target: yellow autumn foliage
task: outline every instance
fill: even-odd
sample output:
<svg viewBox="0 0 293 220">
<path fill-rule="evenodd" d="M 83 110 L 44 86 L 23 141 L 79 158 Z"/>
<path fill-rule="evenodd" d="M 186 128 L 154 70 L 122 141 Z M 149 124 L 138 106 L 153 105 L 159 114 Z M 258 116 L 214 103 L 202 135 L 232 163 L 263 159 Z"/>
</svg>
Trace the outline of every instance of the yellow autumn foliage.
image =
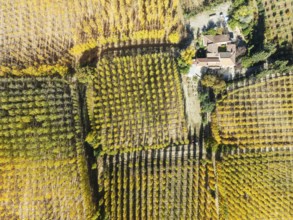
<svg viewBox="0 0 293 220">
<path fill-rule="evenodd" d="M 58 74 L 63 77 L 68 73 L 68 68 L 69 67 L 58 64 L 54 65 L 47 65 L 31 66 L 22 69 L 15 66 L 11 67 L 5 66 L 0 66 L 0 76 L 10 75 L 19 76 L 48 76 Z"/>
</svg>

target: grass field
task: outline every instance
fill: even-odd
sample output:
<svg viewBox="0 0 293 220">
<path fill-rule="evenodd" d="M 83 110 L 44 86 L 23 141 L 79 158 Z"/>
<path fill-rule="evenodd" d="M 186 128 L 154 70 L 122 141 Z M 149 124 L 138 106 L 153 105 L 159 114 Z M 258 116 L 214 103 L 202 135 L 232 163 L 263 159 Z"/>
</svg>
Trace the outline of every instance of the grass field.
<svg viewBox="0 0 293 220">
<path fill-rule="evenodd" d="M 79 110 L 77 100 L 77 96 L 74 86 L 70 86 L 67 82 L 59 79 L 43 78 L 0 78 L 0 219 L 87 219 L 94 213 L 94 206 L 91 199 L 91 193 L 87 168 L 84 152 L 80 126 Z"/>
<path fill-rule="evenodd" d="M 290 72 L 285 74 L 277 74 L 273 77 L 269 77 L 255 81 L 246 81 L 235 84 L 228 89 L 227 96 L 217 102 L 216 112 L 213 118 L 213 134 L 219 143 L 237 145 L 241 147 L 248 148 L 275 147 L 290 147 L 293 143 L 293 119 L 292 115 L 293 107 L 293 99 L 292 92 L 293 76 Z"/>
<path fill-rule="evenodd" d="M 102 59 L 98 62 L 97 73 L 94 80 L 93 103 L 93 112 L 89 114 L 93 116 L 92 127 L 98 138 L 94 147 L 101 145 L 104 152 L 112 154 L 152 148 L 163 148 L 173 143 L 177 144 L 184 143 L 187 137 L 187 130 L 184 115 L 183 97 L 180 85 L 180 78 L 174 56 L 174 52 L 169 49 L 165 50 L 161 48 L 145 48 L 143 49 L 133 49 L 121 51 L 112 51 L 104 54 Z"/>
</svg>

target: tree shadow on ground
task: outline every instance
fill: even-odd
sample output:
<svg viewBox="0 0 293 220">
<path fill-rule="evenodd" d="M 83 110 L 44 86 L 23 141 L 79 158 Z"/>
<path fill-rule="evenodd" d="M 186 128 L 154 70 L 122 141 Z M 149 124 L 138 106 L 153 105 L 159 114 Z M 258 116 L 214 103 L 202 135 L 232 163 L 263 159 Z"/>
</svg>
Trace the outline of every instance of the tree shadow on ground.
<svg viewBox="0 0 293 220">
<path fill-rule="evenodd" d="M 185 35 L 179 43 L 178 45 L 180 49 L 185 49 L 190 46 L 192 42 L 194 39 L 194 32 L 193 28 L 191 28 L 190 24 L 187 24 L 185 27 L 186 32 Z"/>
</svg>

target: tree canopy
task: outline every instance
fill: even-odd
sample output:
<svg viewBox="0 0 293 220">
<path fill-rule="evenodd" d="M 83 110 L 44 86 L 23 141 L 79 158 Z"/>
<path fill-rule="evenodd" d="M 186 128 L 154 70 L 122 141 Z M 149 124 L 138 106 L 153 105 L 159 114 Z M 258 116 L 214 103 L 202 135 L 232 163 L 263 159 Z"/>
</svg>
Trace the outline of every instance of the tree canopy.
<svg viewBox="0 0 293 220">
<path fill-rule="evenodd" d="M 189 70 L 191 65 L 192 65 L 192 59 L 195 55 L 196 51 L 195 48 L 189 47 L 185 50 L 182 50 L 178 59 L 178 65 L 181 73 L 186 74 L 187 74 Z"/>
<path fill-rule="evenodd" d="M 202 77 L 201 84 L 206 87 L 213 89 L 213 90 L 215 94 L 216 95 L 223 91 L 226 87 L 226 83 L 225 82 L 219 75 L 213 74 L 207 74 Z"/>
</svg>

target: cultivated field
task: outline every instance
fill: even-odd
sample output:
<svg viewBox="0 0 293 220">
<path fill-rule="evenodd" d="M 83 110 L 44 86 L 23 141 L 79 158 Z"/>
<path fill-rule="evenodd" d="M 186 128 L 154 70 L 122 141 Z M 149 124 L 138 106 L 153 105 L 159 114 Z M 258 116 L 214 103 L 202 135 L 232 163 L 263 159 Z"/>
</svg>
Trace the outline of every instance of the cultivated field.
<svg viewBox="0 0 293 220">
<path fill-rule="evenodd" d="M 0 219 L 87 219 L 93 214 L 94 208 L 92 203 L 87 169 L 81 136 L 79 110 L 75 88 L 63 80 L 47 78 L 0 78 Z"/>
<path fill-rule="evenodd" d="M 292 161 L 293 155 L 293 150 L 287 150 L 247 153 L 228 155 L 223 156 L 223 161 L 217 164 L 219 190 L 220 212 L 220 219 L 293 219 L 293 194 L 292 190 L 293 186 L 293 165 Z"/>
<path fill-rule="evenodd" d="M 93 102 L 93 108 L 89 104 L 89 109 L 93 109 L 92 117 L 92 127 L 97 136 L 95 147 L 101 145 L 104 152 L 112 154 L 137 150 L 160 148 L 166 147 L 172 143 L 178 144 L 186 142 L 187 130 L 184 117 L 183 96 L 181 91 L 179 75 L 175 61 L 174 53 L 171 49 L 155 48 L 146 48 L 142 49 L 133 49 L 121 51 L 111 51 L 103 54 L 103 58 L 98 62 L 97 73 L 94 80 Z"/>
<path fill-rule="evenodd" d="M 286 74 L 276 74 L 271 77 L 269 77 L 254 81 L 246 81 L 235 84 L 229 88 L 226 97 L 217 102 L 216 112 L 213 118 L 213 134 L 219 143 L 237 145 L 241 147 L 248 148 L 273 147 L 292 147 L 293 143 L 293 118 L 292 114 L 293 108 L 293 76 L 291 72 Z"/>
<path fill-rule="evenodd" d="M 216 178 L 216 173 L 215 168 L 211 160 L 205 159 L 201 159 L 199 163 L 199 175 L 198 173 L 199 182 L 198 195 L 199 193 L 198 204 L 198 216 L 193 219 L 198 219 L 202 220 L 207 219 L 218 219 L 218 214 L 215 196 L 216 192 L 217 183 Z"/>
<path fill-rule="evenodd" d="M 197 192 L 198 184 L 198 162 L 196 158 L 194 146 L 181 146 L 177 147 L 158 150 L 143 151 L 125 154 L 120 154 L 116 156 L 104 156 L 104 171 L 103 176 L 99 181 L 100 192 L 103 198 L 99 206 L 105 211 L 104 215 L 110 219 L 182 219 L 191 220 L 196 218 L 198 210 L 198 196 Z"/>
<path fill-rule="evenodd" d="M 181 6 L 184 11 L 185 12 L 193 14 L 197 14 L 193 12 L 198 12 L 204 10 L 206 8 L 211 8 L 212 5 L 217 5 L 217 4 L 225 2 L 225 0 L 181 0 Z"/>
<path fill-rule="evenodd" d="M 202 0 L 181 0 L 181 4 L 183 9 L 187 11 L 190 11 L 195 10 L 195 9 L 200 7 L 200 5 L 201 7 L 204 1 Z"/>
<path fill-rule="evenodd" d="M 292 50 L 293 38 L 293 29 L 292 31 L 293 25 L 292 16 L 293 10 L 292 1 L 288 0 L 262 0 L 265 11 L 265 18 L 266 30 L 265 34 L 266 36 L 266 40 L 270 42 L 271 41 L 278 43 L 280 45 L 285 46 Z"/>
<path fill-rule="evenodd" d="M 0 38 L 0 65 L 11 66 L 27 66 L 39 64 L 69 63 L 74 61 L 74 56 L 79 57 L 84 51 L 98 47 L 108 47 L 155 43 L 178 42 L 180 35 L 180 26 L 179 0 L 114 0 L 110 1 L 100 0 L 8 0 L 0 0 L 0 28 L 1 33 Z"/>
</svg>

